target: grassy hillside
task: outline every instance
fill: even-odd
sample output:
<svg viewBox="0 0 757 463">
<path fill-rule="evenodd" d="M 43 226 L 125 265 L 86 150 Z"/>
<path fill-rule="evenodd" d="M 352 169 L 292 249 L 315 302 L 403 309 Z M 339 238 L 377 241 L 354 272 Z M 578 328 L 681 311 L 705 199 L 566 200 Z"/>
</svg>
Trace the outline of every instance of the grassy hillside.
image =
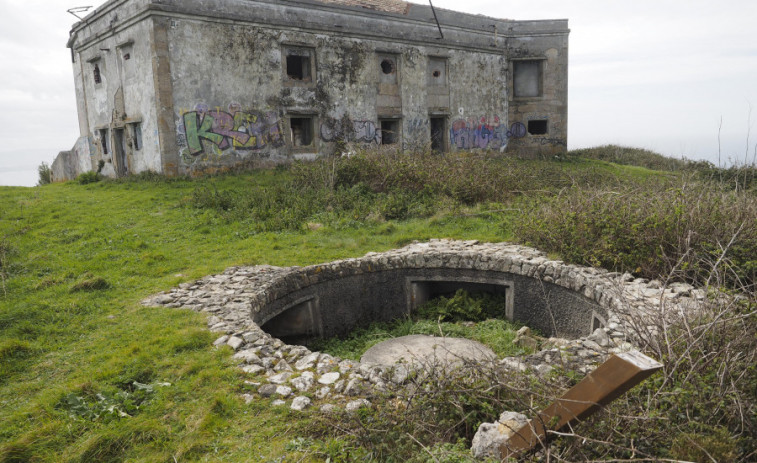
<svg viewBox="0 0 757 463">
<path fill-rule="evenodd" d="M 609 191 L 668 190 L 679 175 L 590 159 L 558 163 L 513 160 L 359 156 L 351 159 L 203 179 L 167 181 L 149 176 L 124 182 L 65 183 L 33 188 L 0 187 L 0 461 L 166 461 L 321 461 L 330 458 L 370 459 L 348 435 L 313 434 L 314 418 L 291 413 L 285 408 L 270 409 L 266 400 L 246 405 L 239 395 L 248 389 L 245 375 L 232 365 L 229 350 L 211 348 L 214 336 L 205 329 L 204 316 L 179 310 L 141 307 L 140 300 L 159 291 L 240 264 L 304 265 L 390 249 L 417 240 L 442 237 L 488 241 L 516 240 L 539 243 L 541 208 L 583 187 Z M 746 224 L 743 254 L 754 259 L 753 223 Z M 738 199 L 751 211 L 755 198 L 746 194 Z M 548 210 L 549 220 L 560 220 L 552 208 Z M 621 266 L 636 265 L 633 255 Z M 579 251 L 570 258 L 581 260 L 586 254 Z M 754 274 L 754 268 L 746 268 L 744 279 Z M 557 246 L 546 251 L 565 252 Z"/>
</svg>

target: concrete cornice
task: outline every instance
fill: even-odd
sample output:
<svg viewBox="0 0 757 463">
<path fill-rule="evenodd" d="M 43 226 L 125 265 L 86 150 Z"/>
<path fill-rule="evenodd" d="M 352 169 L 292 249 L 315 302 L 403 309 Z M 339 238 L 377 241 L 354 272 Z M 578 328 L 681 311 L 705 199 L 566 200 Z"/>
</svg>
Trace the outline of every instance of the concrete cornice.
<svg viewBox="0 0 757 463">
<path fill-rule="evenodd" d="M 313 0 L 236 0 L 223 2 L 224 8 L 218 8 L 203 2 L 188 0 L 150 0 L 145 6 L 129 17 L 119 18 L 117 23 L 90 37 L 82 37 L 83 30 L 88 26 L 92 26 L 109 13 L 125 4 L 129 0 L 112 0 L 96 10 L 74 26 L 67 47 L 74 48 L 77 39 L 83 39 L 78 49 L 87 48 L 90 44 L 116 33 L 150 15 L 167 16 L 186 19 L 241 24 L 248 24 L 285 30 L 327 33 L 342 36 L 366 39 L 392 40 L 399 43 L 468 50 L 498 54 L 503 52 L 507 38 L 523 37 L 566 36 L 569 32 L 566 20 L 517 21 L 492 18 L 440 9 L 436 10 L 446 38 L 441 39 L 429 7 L 412 4 L 407 15 L 347 6 L 323 3 Z M 242 5 L 244 9 L 234 8 Z M 283 6 L 285 14 L 280 11 Z"/>
</svg>

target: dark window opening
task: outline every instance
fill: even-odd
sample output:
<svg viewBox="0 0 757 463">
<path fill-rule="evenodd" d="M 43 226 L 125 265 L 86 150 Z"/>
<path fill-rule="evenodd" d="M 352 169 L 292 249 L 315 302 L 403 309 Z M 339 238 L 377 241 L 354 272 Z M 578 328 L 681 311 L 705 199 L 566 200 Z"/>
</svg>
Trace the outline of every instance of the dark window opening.
<svg viewBox="0 0 757 463">
<path fill-rule="evenodd" d="M 437 152 L 445 152 L 445 142 L 446 122 L 445 118 L 441 117 L 433 117 L 430 119 L 431 141 L 431 147 L 432 151 Z"/>
<path fill-rule="evenodd" d="M 387 58 L 382 60 L 381 65 L 382 72 L 385 74 L 391 74 L 395 72 L 396 68 L 394 62 L 390 59 Z"/>
<path fill-rule="evenodd" d="M 542 60 L 525 60 L 523 61 L 513 61 L 513 89 L 515 97 L 537 97 L 542 96 Z"/>
<path fill-rule="evenodd" d="M 101 84 L 102 81 L 101 76 L 101 72 L 98 64 L 95 64 L 94 67 L 93 72 L 94 80 L 95 84 Z"/>
<path fill-rule="evenodd" d="M 388 145 L 397 143 L 399 139 L 399 120 L 380 120 L 381 136 L 381 145 Z"/>
<path fill-rule="evenodd" d="M 99 132 L 100 142 L 101 140 L 102 151 L 103 155 L 108 155 L 109 153 L 108 138 L 108 130 L 106 129 L 100 129 Z"/>
<path fill-rule="evenodd" d="M 124 132 L 123 127 L 118 129 L 114 129 L 114 143 L 113 150 L 115 154 L 116 167 L 118 176 L 125 176 L 128 172 Z"/>
<path fill-rule="evenodd" d="M 131 124 L 132 132 L 133 144 L 134 150 L 141 150 L 143 147 L 141 123 L 135 123 Z"/>
<path fill-rule="evenodd" d="M 300 117 L 296 118 L 290 118 L 291 136 L 293 146 L 298 147 L 304 147 L 312 145 L 313 141 L 313 119 L 309 117 Z"/>
<path fill-rule="evenodd" d="M 288 55 L 286 58 L 286 70 L 288 78 L 295 80 L 308 81 L 311 79 L 310 70 L 310 59 L 308 56 Z"/>
<path fill-rule="evenodd" d="M 532 135 L 543 135 L 548 133 L 548 120 L 529 120 L 528 123 L 528 133 Z"/>
<path fill-rule="evenodd" d="M 126 60 L 130 60 L 131 56 L 130 57 L 130 53 L 126 53 L 123 55 L 123 59 Z"/>
<path fill-rule="evenodd" d="M 441 72 L 438 70 L 434 70 L 432 74 L 433 76 L 433 77 L 437 78 L 441 76 Z"/>
</svg>

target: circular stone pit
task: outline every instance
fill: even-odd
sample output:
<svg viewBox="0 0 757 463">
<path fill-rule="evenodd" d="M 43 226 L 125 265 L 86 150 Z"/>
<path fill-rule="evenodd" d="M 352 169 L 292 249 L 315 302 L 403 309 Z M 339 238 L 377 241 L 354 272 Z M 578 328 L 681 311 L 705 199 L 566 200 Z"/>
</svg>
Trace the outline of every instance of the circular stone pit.
<svg viewBox="0 0 757 463">
<path fill-rule="evenodd" d="M 221 333 L 214 345 L 229 345 L 244 371 L 253 375 L 249 383 L 258 393 L 245 395 L 249 401 L 259 396 L 290 400 L 307 392 L 320 401 L 351 401 L 353 408 L 375 392 L 401 387 L 407 377 L 398 368 L 335 358 L 280 339 L 293 340 L 342 334 L 369 321 L 387 321 L 410 313 L 428 299 L 460 289 L 494 292 L 507 296 L 502 316 L 525 324 L 550 337 L 536 354 L 499 360 L 501 367 L 517 370 L 529 369 L 544 375 L 556 364 L 586 374 L 611 353 L 632 349 L 634 340 L 625 327 L 630 318 L 643 325 L 644 316 L 658 312 L 663 304 L 674 313 L 684 313 L 707 295 L 703 291 L 682 283 L 664 287 L 658 282 L 593 268 L 570 265 L 550 259 L 536 249 L 505 243 L 480 243 L 476 241 L 432 240 L 381 253 L 369 253 L 362 257 L 303 267 L 231 267 L 222 274 L 210 276 L 143 300 L 143 305 L 184 308 L 207 313 L 210 330 Z M 297 409 L 308 406 L 301 399 L 294 402 Z"/>
</svg>

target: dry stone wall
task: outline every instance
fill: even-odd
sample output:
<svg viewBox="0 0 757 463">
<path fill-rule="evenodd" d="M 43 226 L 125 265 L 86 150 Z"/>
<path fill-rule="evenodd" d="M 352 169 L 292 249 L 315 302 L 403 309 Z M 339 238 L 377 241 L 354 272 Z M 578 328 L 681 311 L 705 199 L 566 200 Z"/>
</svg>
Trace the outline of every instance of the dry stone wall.
<svg viewBox="0 0 757 463">
<path fill-rule="evenodd" d="M 335 408 L 335 403 L 350 409 L 362 406 L 376 393 L 401 389 L 408 380 L 408 366 L 388 367 L 340 359 L 280 340 L 260 327 L 270 326 L 279 329 L 274 321 L 295 314 L 293 321 L 322 322 L 328 317 L 329 308 L 312 301 L 326 297 L 325 291 L 349 290 L 354 295 L 362 289 L 357 283 L 371 286 L 386 282 L 404 282 L 406 293 L 399 298 L 387 295 L 388 299 L 405 301 L 406 305 L 391 310 L 407 310 L 414 302 L 411 296 L 430 296 L 435 284 L 441 290 L 450 289 L 448 284 L 471 285 L 480 284 L 509 291 L 513 301 L 509 314 L 531 324 L 533 312 L 554 321 L 551 326 L 561 329 L 560 315 L 581 320 L 580 334 L 570 339 L 551 337 L 541 343 L 543 350 L 530 356 L 500 359 L 497 363 L 504 369 L 533 371 L 537 374 L 546 374 L 556 365 L 586 374 L 612 353 L 633 349 L 637 340 L 629 326 L 654 329 L 654 325 L 644 326 L 645 317 L 655 317 L 661 309 L 674 314 L 684 314 L 707 296 L 704 291 L 684 284 L 664 286 L 660 283 L 598 269 L 565 264 L 531 248 L 505 243 L 480 243 L 476 241 L 433 240 L 382 253 L 369 253 L 363 257 L 304 267 L 285 268 L 268 266 L 231 267 L 222 274 L 207 277 L 146 299 L 144 305 L 183 308 L 207 313 L 209 328 L 221 335 L 214 344 L 231 346 L 242 369 L 250 375 L 249 385 L 255 390 L 247 399 L 275 397 L 275 404 L 287 404 L 298 411 L 311 406 L 315 399 L 325 411 Z M 360 301 L 342 297 L 346 306 L 359 313 L 367 323 Z M 419 281 L 430 286 L 420 288 L 412 286 Z M 350 280 L 348 289 L 338 284 Z M 456 274 L 463 274 L 466 278 L 454 280 Z M 499 278 L 500 286 L 492 283 L 494 277 Z"/>
</svg>

